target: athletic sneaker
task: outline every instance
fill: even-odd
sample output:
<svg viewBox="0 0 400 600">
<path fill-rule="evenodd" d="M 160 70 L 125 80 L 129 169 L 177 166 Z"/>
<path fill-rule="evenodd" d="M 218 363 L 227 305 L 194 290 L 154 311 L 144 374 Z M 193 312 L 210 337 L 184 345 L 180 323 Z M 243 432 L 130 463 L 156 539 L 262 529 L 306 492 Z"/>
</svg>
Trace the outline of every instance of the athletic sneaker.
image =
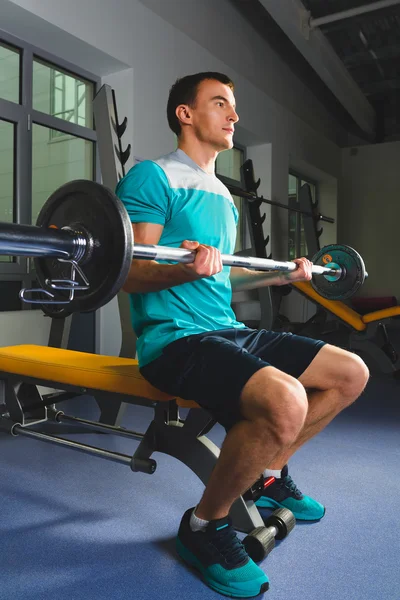
<svg viewBox="0 0 400 600">
<path fill-rule="evenodd" d="M 199 570 L 208 586 L 224 595 L 237 598 L 248 598 L 256 596 L 268 590 L 269 584 L 268 578 L 249 556 L 232 526 L 232 522 L 229 516 L 222 519 L 210 521 L 205 530 L 192 532 L 190 525 L 190 518 L 194 507 L 185 512 L 181 522 L 176 542 L 177 552 L 185 562 Z"/>
<path fill-rule="evenodd" d="M 280 508 L 287 508 L 292 512 L 297 520 L 315 521 L 321 519 L 325 513 L 325 507 L 315 500 L 308 496 L 302 494 L 288 473 L 288 467 L 286 464 L 281 472 L 281 478 L 277 479 L 272 477 L 264 480 L 264 490 L 261 496 L 255 503 L 258 508 L 269 508 L 273 509 Z"/>
</svg>

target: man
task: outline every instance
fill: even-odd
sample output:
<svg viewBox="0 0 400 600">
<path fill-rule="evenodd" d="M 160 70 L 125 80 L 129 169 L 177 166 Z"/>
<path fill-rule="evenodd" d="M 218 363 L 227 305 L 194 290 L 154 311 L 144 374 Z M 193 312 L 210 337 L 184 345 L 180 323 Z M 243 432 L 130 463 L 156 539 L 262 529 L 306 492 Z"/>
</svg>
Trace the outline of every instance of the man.
<svg viewBox="0 0 400 600">
<path fill-rule="evenodd" d="M 160 390 L 199 402 L 228 430 L 219 458 L 199 504 L 185 513 L 178 532 L 177 549 L 182 558 L 201 572 L 208 585 L 223 594 L 235 597 L 252 597 L 268 589 L 268 577 L 250 558 L 234 532 L 228 514 L 232 503 L 252 485 L 263 472 L 267 486 L 257 505 L 272 508 L 284 506 L 292 510 L 297 519 L 318 520 L 324 515 L 324 507 L 298 490 L 288 474 L 287 462 L 297 449 L 326 426 L 338 413 L 360 395 L 368 379 L 367 368 L 358 356 L 322 342 L 285 333 L 251 330 L 236 320 L 230 305 L 232 289 L 249 289 L 264 285 L 280 285 L 311 278 L 311 263 L 305 258 L 295 260 L 299 268 L 288 274 L 222 267 L 220 253 L 232 254 L 235 243 L 237 212 L 228 190 L 215 176 L 215 161 L 219 152 L 233 147 L 234 124 L 238 121 L 232 82 L 225 75 L 209 72 L 183 77 L 171 88 L 167 110 L 169 125 L 178 138 L 178 150 L 155 161 L 145 161 L 135 166 L 117 186 L 117 193 L 128 210 L 137 243 L 187 248 L 196 251 L 195 261 L 190 264 L 134 260 L 124 288 L 131 296 L 133 326 L 138 337 L 138 355 L 142 375 Z"/>
</svg>

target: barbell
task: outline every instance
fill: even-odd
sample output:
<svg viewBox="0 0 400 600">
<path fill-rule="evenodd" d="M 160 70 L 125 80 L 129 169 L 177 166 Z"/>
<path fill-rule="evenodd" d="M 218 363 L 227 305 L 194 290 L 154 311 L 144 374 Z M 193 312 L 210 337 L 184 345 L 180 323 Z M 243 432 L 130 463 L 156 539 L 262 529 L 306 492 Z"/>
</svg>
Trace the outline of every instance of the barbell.
<svg viewBox="0 0 400 600">
<path fill-rule="evenodd" d="M 40 304 L 45 313 L 54 316 L 65 316 L 72 313 L 94 311 L 109 302 L 121 289 L 127 277 L 133 258 L 187 263 L 194 262 L 195 252 L 181 248 L 152 245 L 135 244 L 130 218 L 122 202 L 107 188 L 98 183 L 85 180 L 76 180 L 63 185 L 49 197 L 39 214 L 36 226 L 0 223 L 0 255 L 33 257 L 39 287 L 21 290 L 20 297 L 24 302 Z M 312 285 L 319 294 L 328 299 L 345 299 L 357 292 L 366 277 L 365 267 L 361 256 L 349 246 L 331 245 L 322 249 L 312 260 Z M 222 263 L 227 266 L 236 266 L 267 271 L 291 272 L 298 268 L 294 262 L 282 262 L 269 259 L 222 254 Z"/>
</svg>

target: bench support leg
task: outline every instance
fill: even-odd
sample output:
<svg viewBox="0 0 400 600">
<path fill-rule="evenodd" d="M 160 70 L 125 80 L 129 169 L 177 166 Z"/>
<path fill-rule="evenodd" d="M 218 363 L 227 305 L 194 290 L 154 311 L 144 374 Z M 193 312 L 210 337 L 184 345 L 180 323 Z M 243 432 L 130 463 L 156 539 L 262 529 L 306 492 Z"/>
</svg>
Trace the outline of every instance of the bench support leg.
<svg viewBox="0 0 400 600">
<path fill-rule="evenodd" d="M 155 410 L 156 414 L 154 419 L 147 430 L 135 453 L 133 458 L 147 459 L 156 451 L 172 456 L 182 462 L 197 475 L 202 482 L 206 485 L 219 456 L 220 450 L 203 432 L 210 430 L 210 422 L 215 423 L 208 413 L 201 409 L 191 409 L 185 421 L 180 421 L 177 409 L 175 412 L 176 420 L 166 419 L 166 415 L 172 417 L 174 412 L 172 405 L 166 411 L 165 406 L 158 405 Z M 231 515 L 235 529 L 248 533 L 257 527 L 263 526 L 263 521 L 259 512 L 252 500 L 246 500 L 241 497 L 232 505 Z"/>
<path fill-rule="evenodd" d="M 104 400 L 96 395 L 95 399 L 100 409 L 99 422 L 117 427 L 121 426 L 120 425 L 126 409 L 126 403 L 116 400 L 112 402 L 108 400 Z"/>
</svg>

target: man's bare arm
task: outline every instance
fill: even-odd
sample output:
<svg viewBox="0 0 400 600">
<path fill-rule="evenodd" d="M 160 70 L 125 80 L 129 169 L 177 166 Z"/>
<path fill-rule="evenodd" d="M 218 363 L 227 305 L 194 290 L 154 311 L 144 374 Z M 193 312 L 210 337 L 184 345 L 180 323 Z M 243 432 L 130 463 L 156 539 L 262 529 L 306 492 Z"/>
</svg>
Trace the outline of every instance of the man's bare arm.
<svg viewBox="0 0 400 600">
<path fill-rule="evenodd" d="M 161 264 L 153 260 L 133 259 L 128 276 L 123 286 L 124 291 L 130 293 L 147 293 L 156 292 L 218 273 L 222 268 L 219 253 L 216 249 L 194 242 L 185 240 L 181 246 L 187 249 L 196 251 L 196 258 L 194 262 L 189 264 L 180 263 L 176 264 Z M 158 224 L 148 223 L 132 223 L 135 243 L 153 245 L 158 244 L 162 234 L 163 226 Z"/>
<path fill-rule="evenodd" d="M 233 291 L 249 290 L 262 287 L 271 286 L 280 286 L 292 283 L 296 281 L 309 281 L 311 278 L 311 272 L 312 264 L 307 258 L 300 258 L 293 261 L 298 265 L 297 269 L 289 272 L 267 271 L 258 271 L 240 267 L 232 267 L 230 278 Z"/>
</svg>

